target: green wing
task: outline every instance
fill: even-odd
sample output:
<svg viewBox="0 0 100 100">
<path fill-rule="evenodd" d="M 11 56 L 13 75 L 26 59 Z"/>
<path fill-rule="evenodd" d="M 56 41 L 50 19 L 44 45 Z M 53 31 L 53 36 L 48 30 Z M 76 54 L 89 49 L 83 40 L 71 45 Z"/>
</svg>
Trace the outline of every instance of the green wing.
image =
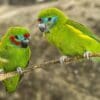
<svg viewBox="0 0 100 100">
<path fill-rule="evenodd" d="M 90 29 L 89 29 L 85 26 L 79 23 L 72 20 L 68 19 L 66 24 L 70 25 L 79 30 L 84 34 L 87 35 L 100 42 L 100 38 L 97 36 L 92 32 L 91 31 Z"/>
</svg>

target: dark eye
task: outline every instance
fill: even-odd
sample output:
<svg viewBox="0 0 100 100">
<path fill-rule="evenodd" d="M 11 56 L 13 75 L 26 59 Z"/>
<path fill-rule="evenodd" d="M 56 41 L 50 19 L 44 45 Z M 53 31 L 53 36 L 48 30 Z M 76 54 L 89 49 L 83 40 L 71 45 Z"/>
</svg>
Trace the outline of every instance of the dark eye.
<svg viewBox="0 0 100 100">
<path fill-rule="evenodd" d="M 49 16 L 48 21 L 51 21 L 51 17 L 50 18 Z"/>
<path fill-rule="evenodd" d="M 15 38 L 18 39 L 18 37 L 19 36 L 15 35 Z"/>
</svg>

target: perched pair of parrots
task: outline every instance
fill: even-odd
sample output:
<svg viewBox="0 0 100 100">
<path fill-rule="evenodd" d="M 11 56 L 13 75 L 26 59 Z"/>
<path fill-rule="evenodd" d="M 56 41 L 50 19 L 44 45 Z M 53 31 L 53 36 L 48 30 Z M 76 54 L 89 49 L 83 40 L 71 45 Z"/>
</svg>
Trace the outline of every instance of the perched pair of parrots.
<svg viewBox="0 0 100 100">
<path fill-rule="evenodd" d="M 66 16 L 65 15 L 62 11 L 56 8 L 46 8 L 48 9 L 43 9 L 43 10 L 39 12 L 38 17 L 38 23 L 39 21 L 38 28 L 39 28 L 41 32 L 43 32 L 44 37 L 52 44 L 57 47 L 60 52 L 65 56 L 83 56 L 84 54 L 84 57 L 89 58 L 89 55 L 92 53 L 100 53 L 100 38 L 98 37 L 88 29 L 88 28 L 81 24 L 77 22 L 72 20 Z M 100 58 L 95 58 L 97 59 L 95 60 L 99 59 L 98 60 L 100 63 Z M 62 60 L 64 60 L 63 58 Z"/>
<path fill-rule="evenodd" d="M 0 46 L 0 75 L 2 72 L 5 73 L 15 71 L 17 70 L 19 74 L 15 76 L 4 80 L 3 83 L 5 87 L 6 91 L 10 93 L 15 91 L 18 86 L 22 76 L 21 71 L 25 68 L 26 68 L 30 58 L 31 53 L 30 50 L 29 45 L 29 41 L 30 35 L 29 30 L 25 29 L 27 28 L 21 27 L 11 27 L 7 32 L 1 39 Z"/>
<path fill-rule="evenodd" d="M 82 55 L 85 53 L 88 58 L 89 51 L 90 52 L 95 53 L 99 53 L 100 51 L 100 38 L 98 37 L 89 30 L 88 28 L 81 24 L 72 20 L 65 16 L 63 12 L 56 8 L 50 8 L 40 11 L 40 12 L 38 16 L 38 20 L 39 22 L 38 27 L 40 30 L 40 31 L 44 33 L 44 36 L 49 42 L 57 47 L 63 55 L 68 56 L 77 56 Z M 27 64 L 30 58 L 30 50 L 28 45 L 30 36 L 29 32 L 26 28 L 20 27 L 11 27 L 1 40 L 0 47 L 0 57 L 8 61 L 4 64 L 0 64 L 0 69 L 4 70 L 4 72 L 10 72 L 16 70 L 22 69 L 28 66 L 27 65 Z M 5 87 L 8 92 L 12 92 L 15 91 L 20 81 L 21 77 L 21 75 L 19 74 L 11 78 L 7 79 L 3 81 Z M 0 62 L 2 62 L 1 60 Z"/>
</svg>

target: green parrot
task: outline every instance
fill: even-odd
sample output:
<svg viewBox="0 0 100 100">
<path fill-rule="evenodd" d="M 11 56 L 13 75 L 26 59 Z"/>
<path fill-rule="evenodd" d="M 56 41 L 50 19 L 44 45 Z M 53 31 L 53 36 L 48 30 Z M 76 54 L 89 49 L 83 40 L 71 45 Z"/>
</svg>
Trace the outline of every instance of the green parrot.
<svg viewBox="0 0 100 100">
<path fill-rule="evenodd" d="M 9 28 L 6 34 L 1 38 L 0 47 L 0 59 L 1 57 L 0 62 L 1 62 L 0 65 L 0 72 L 4 72 L 5 73 L 15 71 L 17 70 L 19 74 L 13 77 L 7 79 L 3 81 L 3 83 L 7 92 L 10 93 L 15 91 L 18 86 L 22 75 L 21 73 L 23 69 L 27 67 L 28 61 L 29 63 L 31 53 L 30 50 L 29 45 L 28 47 L 30 34 L 29 32 L 26 28 L 22 27 L 12 27 L 10 28 Z"/>
<path fill-rule="evenodd" d="M 43 34 L 46 39 L 52 44 L 58 48 L 58 49 L 63 55 L 68 56 L 80 56 L 84 55 L 87 58 L 89 58 L 89 54 L 92 53 L 100 53 L 100 38 L 96 36 L 96 35 L 92 33 L 90 29 L 89 29 L 83 25 L 77 22 L 72 20 L 69 18 L 65 16 L 63 12 L 56 8 L 46 8 L 48 9 L 43 9 L 38 15 L 38 27 L 40 30 L 40 31 L 44 33 L 45 34 Z"/>
</svg>

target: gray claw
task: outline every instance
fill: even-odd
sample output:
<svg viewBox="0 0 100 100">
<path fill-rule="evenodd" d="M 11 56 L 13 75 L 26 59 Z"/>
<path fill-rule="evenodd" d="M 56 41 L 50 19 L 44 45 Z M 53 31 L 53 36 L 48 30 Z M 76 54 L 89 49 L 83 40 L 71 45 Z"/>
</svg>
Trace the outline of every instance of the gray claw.
<svg viewBox="0 0 100 100">
<path fill-rule="evenodd" d="M 21 67 L 19 67 L 18 66 L 17 71 L 19 74 L 23 74 L 23 71 Z"/>
<path fill-rule="evenodd" d="M 63 65 L 65 63 L 65 59 L 69 58 L 66 56 L 61 56 L 60 59 L 60 63 Z"/>
<path fill-rule="evenodd" d="M 87 51 L 83 54 L 84 58 L 85 58 L 89 60 L 90 58 L 91 52 L 89 51 Z"/>
</svg>

